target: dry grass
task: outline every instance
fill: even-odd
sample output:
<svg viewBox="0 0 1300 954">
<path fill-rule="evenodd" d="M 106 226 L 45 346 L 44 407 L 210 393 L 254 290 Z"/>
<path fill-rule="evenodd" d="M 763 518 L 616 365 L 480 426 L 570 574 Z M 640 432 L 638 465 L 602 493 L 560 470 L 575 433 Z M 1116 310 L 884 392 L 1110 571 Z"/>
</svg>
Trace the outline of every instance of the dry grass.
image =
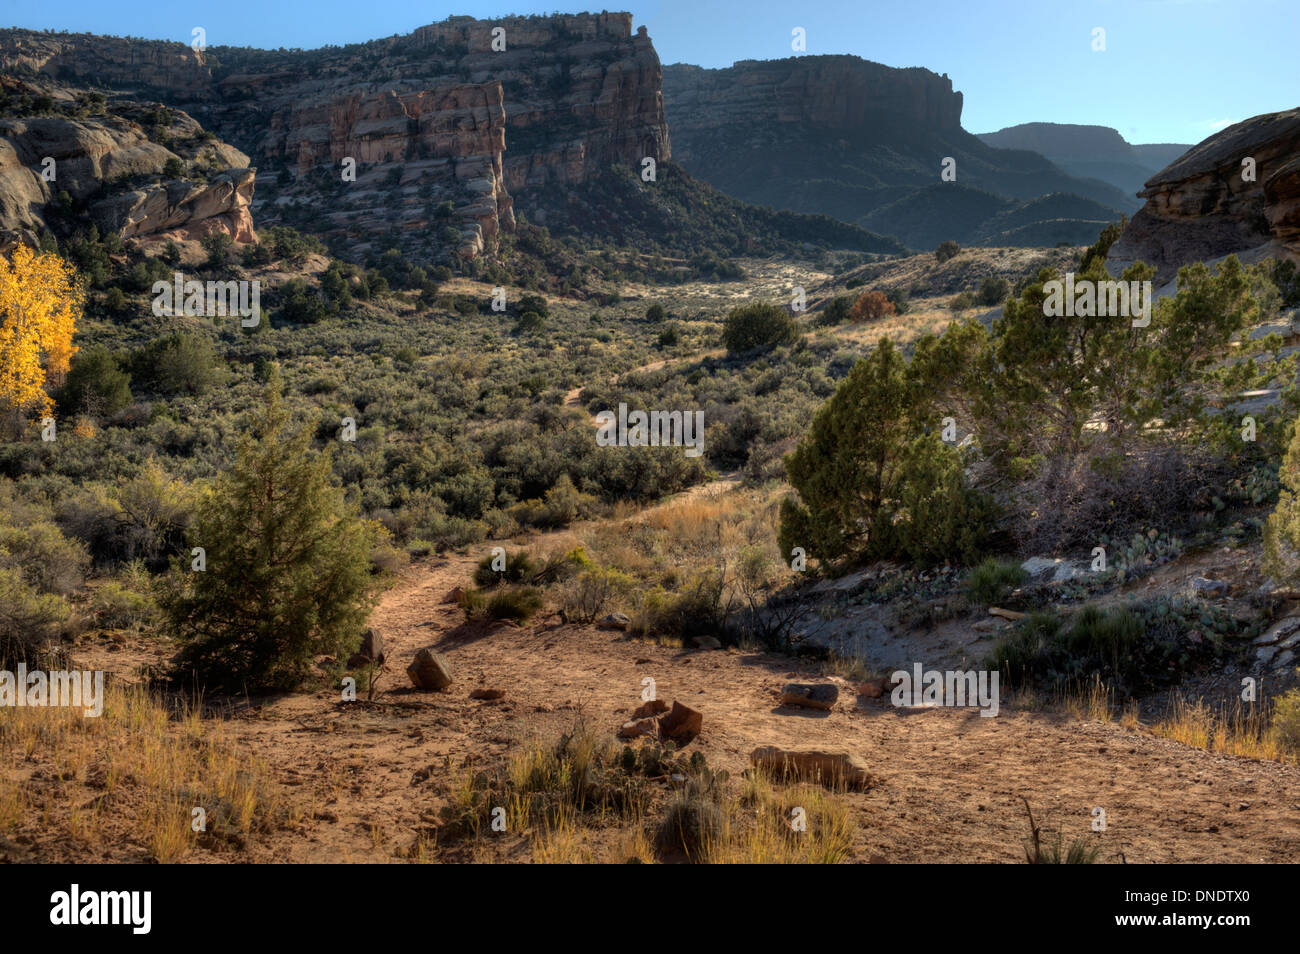
<svg viewBox="0 0 1300 954">
<path fill-rule="evenodd" d="M 104 713 L 98 718 L 84 718 L 79 710 L 55 707 L 0 709 L 0 829 L 57 827 L 75 844 L 92 847 L 104 841 L 104 828 L 126 824 L 126 838 L 160 862 L 181 861 L 205 833 L 191 830 L 196 807 L 205 811 L 206 834 L 214 838 L 234 841 L 285 814 L 261 761 L 234 747 L 220 719 L 204 718 L 199 708 L 189 705 L 173 711 L 145 687 L 111 683 L 106 687 Z M 71 791 L 81 784 L 99 793 L 78 808 Z M 35 780 L 53 778 L 63 783 L 58 788 L 37 787 Z"/>
<path fill-rule="evenodd" d="M 1286 762 L 1296 762 L 1296 753 L 1287 746 L 1272 724 L 1271 706 L 1236 703 L 1230 708 L 1214 708 L 1202 701 L 1190 702 L 1180 696 L 1175 698 L 1167 714 L 1151 725 L 1151 731 L 1157 736 L 1213 752 L 1250 758 Z"/>
</svg>

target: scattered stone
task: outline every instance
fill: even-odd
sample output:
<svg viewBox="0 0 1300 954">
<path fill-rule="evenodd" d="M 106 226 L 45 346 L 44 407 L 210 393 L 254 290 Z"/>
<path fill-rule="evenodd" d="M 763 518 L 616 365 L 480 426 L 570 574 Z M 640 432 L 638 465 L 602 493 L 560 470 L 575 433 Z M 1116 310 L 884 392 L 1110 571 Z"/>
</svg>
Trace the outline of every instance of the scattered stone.
<svg viewBox="0 0 1300 954">
<path fill-rule="evenodd" d="M 348 659 L 348 670 L 359 669 L 372 664 L 382 664 L 385 660 L 385 656 L 382 637 L 372 629 L 367 629 L 363 635 L 363 639 L 359 650 Z"/>
<path fill-rule="evenodd" d="M 1195 594 L 1207 598 L 1215 598 L 1227 594 L 1228 584 L 1224 581 L 1213 580 L 1203 577 L 1197 577 L 1192 580 L 1192 589 Z"/>
<path fill-rule="evenodd" d="M 876 679 L 868 680 L 859 685 L 858 692 L 859 695 L 867 698 L 878 698 L 887 693 L 890 689 L 891 679 L 887 675 Z"/>
<path fill-rule="evenodd" d="M 832 684 L 810 684 L 790 683 L 784 687 L 780 700 L 782 705 L 817 709 L 827 711 L 831 710 L 838 698 L 838 687 Z"/>
<path fill-rule="evenodd" d="M 505 690 L 499 689 L 480 688 L 472 691 L 470 694 L 471 699 L 492 701 L 504 698 L 506 694 Z"/>
<path fill-rule="evenodd" d="M 622 739 L 631 739 L 646 736 L 654 737 L 658 735 L 660 730 L 659 719 L 652 717 L 628 720 L 623 724 L 618 733 L 618 737 Z"/>
<path fill-rule="evenodd" d="M 830 786 L 841 783 L 856 789 L 869 789 L 879 784 L 880 779 L 873 775 L 861 759 L 847 752 L 819 750 L 792 750 L 771 746 L 763 746 L 754 750 L 750 757 L 751 763 L 757 767 L 766 769 L 778 775 L 791 776 L 818 782 Z"/>
<path fill-rule="evenodd" d="M 719 640 L 711 636 L 702 636 L 694 638 L 693 642 L 697 648 L 708 650 L 721 650 L 721 644 Z"/>
<path fill-rule="evenodd" d="M 413 662 L 407 669 L 407 673 L 415 687 L 423 691 L 435 691 L 443 689 L 452 684 L 453 680 L 449 664 L 445 657 L 426 648 L 417 652 Z"/>
<path fill-rule="evenodd" d="M 674 701 L 670 711 L 658 718 L 660 738 L 672 740 L 680 747 L 686 745 L 698 736 L 702 728 L 702 713 Z"/>
<path fill-rule="evenodd" d="M 618 612 L 609 614 L 600 621 L 599 626 L 604 629 L 627 630 L 630 624 L 630 618 L 626 615 Z"/>
<path fill-rule="evenodd" d="M 990 607 L 988 611 L 989 615 L 999 617 L 1006 620 L 1013 621 L 1017 621 L 1023 619 L 1027 614 L 1021 612 L 995 607 Z"/>
<path fill-rule="evenodd" d="M 644 703 L 631 713 L 631 718 L 635 720 L 653 716 L 657 716 L 669 710 L 668 704 L 664 701 L 660 699 L 654 699 Z"/>
</svg>

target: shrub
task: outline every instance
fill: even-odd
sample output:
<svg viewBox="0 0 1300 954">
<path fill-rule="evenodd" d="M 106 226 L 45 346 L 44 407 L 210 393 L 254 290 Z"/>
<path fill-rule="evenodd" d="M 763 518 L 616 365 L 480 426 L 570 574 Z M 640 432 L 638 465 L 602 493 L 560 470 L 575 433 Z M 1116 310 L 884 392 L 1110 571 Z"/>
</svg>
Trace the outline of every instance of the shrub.
<svg viewBox="0 0 1300 954">
<path fill-rule="evenodd" d="M 851 296 L 843 295 L 832 298 L 823 309 L 818 318 L 818 324 L 825 326 L 831 326 L 840 324 L 847 321 L 854 303 Z"/>
<path fill-rule="evenodd" d="M 563 609 L 569 621 L 592 622 L 605 614 L 613 601 L 627 596 L 636 590 L 636 580 L 628 574 L 616 569 L 600 567 L 590 567 L 581 573 L 564 588 L 561 599 Z"/>
<path fill-rule="evenodd" d="M 523 623 L 530 619 L 541 609 L 543 602 L 541 591 L 532 586 L 510 585 L 493 590 L 489 596 L 484 590 L 473 589 L 465 591 L 462 597 L 462 606 L 467 620 L 502 619 Z"/>
<path fill-rule="evenodd" d="M 214 268 L 222 268 L 228 264 L 234 244 L 232 237 L 224 232 L 215 232 L 203 237 L 201 244 L 207 254 L 207 266 Z"/>
<path fill-rule="evenodd" d="M 59 407 L 67 414 L 84 414 L 94 417 L 106 417 L 114 414 L 131 403 L 130 376 L 122 370 L 115 358 L 103 346 L 96 346 L 81 353 L 69 372 L 59 395 Z"/>
<path fill-rule="evenodd" d="M 210 338 L 200 333 L 177 331 L 132 353 L 131 364 L 134 378 L 162 394 L 180 394 L 201 395 L 219 380 L 220 375 L 215 348 Z"/>
<path fill-rule="evenodd" d="M 1000 561 L 990 557 L 978 565 L 969 574 L 965 585 L 967 595 L 973 603 L 984 605 L 993 605 L 1003 600 L 1005 595 L 1028 579 L 1028 573 L 1015 561 Z"/>
<path fill-rule="evenodd" d="M 1300 689 L 1293 689 L 1276 698 L 1271 718 L 1271 729 L 1281 747 L 1300 756 Z"/>
<path fill-rule="evenodd" d="M 941 264 L 949 260 L 961 252 L 961 248 L 957 242 L 952 240 L 947 240 L 939 244 L 935 250 L 935 261 Z"/>
<path fill-rule="evenodd" d="M 193 572 L 186 558 L 176 561 L 161 603 L 174 633 L 183 643 L 178 666 L 206 685 L 227 690 L 294 689 L 306 678 L 314 656 L 327 653 L 343 659 L 357 649 L 377 584 L 371 573 L 370 555 L 378 538 L 378 528 L 357 518 L 334 480 L 328 453 L 312 453 L 310 427 L 288 433 L 289 418 L 276 377 L 267 388 L 264 404 L 239 446 L 234 467 L 220 477 L 199 508 L 189 540 L 206 551 L 206 570 Z"/>
<path fill-rule="evenodd" d="M 1010 285 L 1006 279 L 996 276 L 985 276 L 974 298 L 979 304 L 991 307 L 1001 304 L 1010 291 Z"/>
<path fill-rule="evenodd" d="M 786 460 L 787 476 L 800 498 L 782 503 L 780 545 L 783 553 L 798 545 L 819 559 L 852 561 L 903 556 L 922 562 L 972 559 L 980 550 L 991 524 L 988 504 L 966 485 L 959 450 L 923 432 L 934 393 L 923 366 L 909 364 L 888 339 L 883 339 L 869 357 L 858 362 L 833 395 L 817 413 L 808 433 Z"/>
<path fill-rule="evenodd" d="M 0 661 L 5 669 L 12 670 L 17 663 L 30 663 L 37 659 L 48 643 L 57 638 L 62 624 L 67 620 L 69 613 L 67 603 L 55 594 L 41 593 L 27 582 L 17 568 L 0 565 Z"/>
<path fill-rule="evenodd" d="M 506 583 L 517 583 L 531 579 L 538 569 L 529 552 L 520 550 L 513 553 L 505 552 L 504 557 L 504 569 L 495 571 L 492 565 L 499 557 L 490 555 L 482 559 L 477 566 L 474 575 L 475 584 L 483 587 Z"/>
<path fill-rule="evenodd" d="M 646 319 L 651 322 L 656 323 L 662 322 L 666 317 L 666 312 L 664 308 L 661 304 L 655 303 L 648 307 L 646 313 Z"/>
<path fill-rule="evenodd" d="M 854 322 L 874 321 L 894 313 L 894 307 L 883 292 L 873 290 L 866 292 L 859 296 L 850 309 L 848 319 Z"/>
<path fill-rule="evenodd" d="M 544 330 L 545 322 L 541 315 L 533 311 L 523 312 L 513 327 L 513 333 L 517 335 L 538 333 Z"/>
<path fill-rule="evenodd" d="M 732 309 L 724 320 L 723 338 L 726 348 L 733 353 L 740 353 L 792 343 L 798 339 L 799 331 L 798 324 L 785 309 L 768 303 L 758 302 Z"/>
<path fill-rule="evenodd" d="M 1300 426 L 1293 425 L 1293 433 L 1279 471 L 1280 488 L 1276 507 L 1268 519 L 1264 534 L 1265 550 L 1265 568 L 1276 582 L 1289 584 L 1300 581 Z"/>
</svg>

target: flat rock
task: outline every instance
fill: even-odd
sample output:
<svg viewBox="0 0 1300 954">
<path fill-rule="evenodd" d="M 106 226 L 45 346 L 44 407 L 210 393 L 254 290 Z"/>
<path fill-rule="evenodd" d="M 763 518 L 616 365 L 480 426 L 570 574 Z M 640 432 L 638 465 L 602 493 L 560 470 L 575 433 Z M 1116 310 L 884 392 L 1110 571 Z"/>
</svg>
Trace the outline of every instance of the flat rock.
<svg viewBox="0 0 1300 954">
<path fill-rule="evenodd" d="M 630 624 L 630 619 L 627 615 L 620 613 L 610 613 L 600 620 L 598 625 L 603 629 L 627 630 Z"/>
<path fill-rule="evenodd" d="M 811 684 L 789 683 L 782 690 L 781 705 L 819 709 L 828 711 L 833 708 L 838 698 L 838 687 L 833 684 Z"/>
<path fill-rule="evenodd" d="M 506 694 L 505 690 L 500 689 L 482 688 L 474 689 L 470 694 L 471 699 L 493 701 L 503 699 Z"/>
<path fill-rule="evenodd" d="M 833 750 L 799 750 L 785 749 L 775 746 L 762 746 L 751 752 L 750 761 L 754 766 L 768 770 L 779 776 L 788 776 L 817 782 L 831 787 L 841 784 L 857 789 L 867 789 L 877 786 L 881 780 L 870 772 L 864 761 L 848 752 Z"/>
</svg>

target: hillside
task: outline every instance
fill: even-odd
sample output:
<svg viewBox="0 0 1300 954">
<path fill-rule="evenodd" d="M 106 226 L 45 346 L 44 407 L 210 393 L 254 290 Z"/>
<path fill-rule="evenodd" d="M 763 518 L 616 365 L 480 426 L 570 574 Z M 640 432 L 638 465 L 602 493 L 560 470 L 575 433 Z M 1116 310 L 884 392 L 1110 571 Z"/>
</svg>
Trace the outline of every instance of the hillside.
<svg viewBox="0 0 1300 954">
<path fill-rule="evenodd" d="M 1130 144 L 1114 129 L 1102 126 L 1047 123 L 1025 123 L 978 136 L 986 144 L 999 149 L 1030 150 L 1041 154 L 1072 175 L 1106 182 L 1130 197 L 1138 194 L 1148 178 L 1193 147 L 1182 144 Z"/>
</svg>

